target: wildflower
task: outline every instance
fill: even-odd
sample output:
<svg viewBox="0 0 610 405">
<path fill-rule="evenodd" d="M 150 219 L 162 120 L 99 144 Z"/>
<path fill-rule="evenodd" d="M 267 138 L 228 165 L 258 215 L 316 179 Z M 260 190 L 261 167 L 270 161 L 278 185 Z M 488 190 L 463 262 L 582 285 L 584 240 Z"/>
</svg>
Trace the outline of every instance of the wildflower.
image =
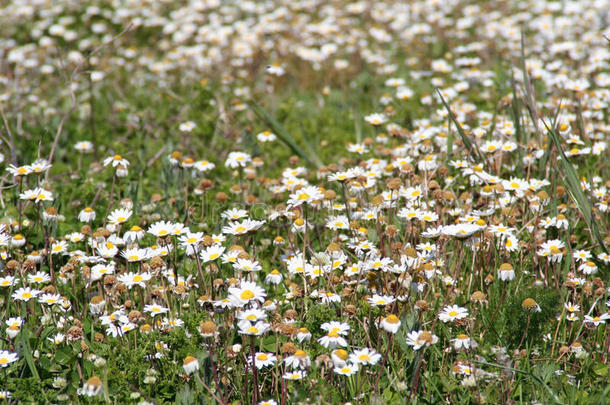
<svg viewBox="0 0 610 405">
<path fill-rule="evenodd" d="M 465 349 L 466 350 L 473 348 L 473 349 L 477 347 L 478 345 L 476 341 L 468 336 L 468 335 L 463 334 L 459 334 L 455 339 L 452 339 L 453 346 L 455 350 Z"/>
<path fill-rule="evenodd" d="M 408 332 L 406 342 L 409 346 L 413 346 L 413 350 L 419 350 L 420 348 L 434 344 L 438 341 L 438 337 L 430 332 L 422 330 L 417 331 Z"/>
<path fill-rule="evenodd" d="M 183 363 L 183 368 L 186 374 L 189 375 L 199 370 L 199 363 L 197 359 L 192 356 L 188 356 L 184 358 Z"/>
<path fill-rule="evenodd" d="M 66 241 L 57 241 L 52 244 L 51 249 L 51 254 L 62 254 L 66 252 L 68 247 L 68 245 Z"/>
<path fill-rule="evenodd" d="M 248 163 L 252 160 L 251 156 L 245 153 L 241 152 L 230 152 L 225 163 L 225 166 L 229 167 L 234 169 L 238 167 L 246 167 Z"/>
<path fill-rule="evenodd" d="M 306 375 L 305 371 L 300 370 L 298 371 L 293 371 L 287 372 L 283 374 L 282 378 L 288 380 L 299 380 L 303 379 Z"/>
<path fill-rule="evenodd" d="M 549 240 L 541 244 L 537 252 L 539 256 L 547 257 L 549 262 L 560 262 L 563 257 L 563 253 L 562 249 L 565 247 L 565 243 L 559 240 Z"/>
<path fill-rule="evenodd" d="M 263 367 L 272 366 L 277 360 L 276 356 L 272 353 L 257 352 L 254 357 L 255 359 L 255 365 L 257 369 L 262 369 Z"/>
<path fill-rule="evenodd" d="M 36 188 L 31 190 L 27 190 L 20 194 L 20 199 L 25 200 L 29 200 L 38 203 L 44 201 L 54 201 L 53 192 L 49 191 L 42 188 Z"/>
<path fill-rule="evenodd" d="M 318 339 L 318 342 L 324 347 L 328 349 L 332 349 L 339 346 L 343 347 L 347 346 L 347 342 L 344 338 L 339 335 L 337 331 L 330 331 L 327 335 L 323 337 Z"/>
<path fill-rule="evenodd" d="M 387 332 L 394 334 L 396 334 L 401 325 L 401 321 L 400 320 L 397 316 L 393 314 L 390 314 L 381 320 L 380 326 Z"/>
<path fill-rule="evenodd" d="M 273 269 L 265 278 L 265 283 L 273 284 L 278 285 L 276 284 L 282 283 L 281 282 L 283 278 L 282 274 L 276 269 Z"/>
<path fill-rule="evenodd" d="M 263 303 L 266 296 L 266 294 L 263 288 L 258 286 L 255 282 L 242 281 L 239 287 L 230 287 L 228 290 L 229 294 L 229 298 L 232 304 L 238 307 L 241 307 L 252 302 L 259 301 L 257 302 Z"/>
<path fill-rule="evenodd" d="M 534 299 L 530 298 L 527 298 L 523 300 L 522 304 L 522 308 L 527 311 L 540 312 L 541 312 L 541 309 Z"/>
<path fill-rule="evenodd" d="M 85 153 L 89 153 L 93 152 L 94 148 L 94 145 L 89 141 L 78 141 L 74 146 L 74 150 L 75 148 L 78 152 Z"/>
<path fill-rule="evenodd" d="M 238 324 L 240 334 L 255 336 L 259 336 L 267 332 L 271 325 L 263 321 L 258 321 L 253 324 L 246 320 L 241 320 Z"/>
<path fill-rule="evenodd" d="M 374 294 L 372 297 L 368 298 L 369 305 L 370 304 L 374 306 L 384 306 L 392 304 L 395 300 L 396 299 L 392 296 L 386 295 L 381 296 L 383 295 Z"/>
<path fill-rule="evenodd" d="M 12 353 L 8 351 L 4 350 L 0 350 L 0 367 L 4 368 L 9 366 L 11 362 L 12 363 L 18 360 L 18 357 L 16 353 Z"/>
<path fill-rule="evenodd" d="M 324 194 L 322 192 L 318 187 L 314 186 L 308 186 L 302 188 L 298 190 L 294 193 L 290 195 L 290 199 L 288 201 L 288 205 L 292 207 L 296 207 L 301 205 L 304 203 L 311 203 L 315 201 L 318 201 L 324 198 Z"/>
<path fill-rule="evenodd" d="M 170 235 L 174 234 L 175 226 L 171 222 L 167 221 L 158 221 L 149 227 L 147 232 L 157 237 L 166 237 Z"/>
<path fill-rule="evenodd" d="M 356 364 L 347 364 L 341 367 L 335 367 L 333 371 L 338 374 L 346 376 L 350 376 L 358 372 L 359 368 L 360 367 Z"/>
<path fill-rule="evenodd" d="M 129 209 L 121 208 L 119 208 L 114 210 L 108 215 L 107 219 L 109 223 L 115 225 L 119 225 L 126 222 L 131 216 L 133 212 Z"/>
<path fill-rule="evenodd" d="M 37 297 L 41 292 L 40 290 L 32 289 L 29 287 L 22 287 L 13 292 L 12 297 L 17 300 L 24 301 L 26 302 L 33 298 Z"/>
<path fill-rule="evenodd" d="M 233 264 L 234 268 L 240 271 L 249 272 L 256 272 L 261 270 L 262 266 L 255 260 L 244 259 L 238 258 L 236 262 Z"/>
<path fill-rule="evenodd" d="M 156 304 L 152 304 L 148 305 L 144 305 L 144 312 L 146 312 L 150 313 L 152 317 L 153 317 L 157 315 L 168 313 L 169 309 Z"/>
<path fill-rule="evenodd" d="M 125 285 L 130 289 L 135 286 L 139 286 L 142 288 L 146 287 L 145 283 L 151 279 L 151 275 L 148 273 L 136 273 L 130 272 L 128 273 L 122 274 L 118 276 L 118 280 Z"/>
<path fill-rule="evenodd" d="M 498 271 L 498 278 L 503 281 L 510 281 L 514 279 L 515 277 L 515 273 L 512 265 L 508 263 L 503 263 L 500 267 Z"/>
<path fill-rule="evenodd" d="M 310 340 L 312 336 L 308 329 L 306 328 L 299 328 L 298 332 L 297 333 L 297 340 L 301 343 L 305 341 L 309 341 Z"/>
<path fill-rule="evenodd" d="M 385 114 L 375 113 L 369 115 L 364 117 L 364 120 L 368 123 L 375 126 L 384 124 L 388 120 Z"/>
<path fill-rule="evenodd" d="M 592 324 L 595 326 L 597 326 L 601 324 L 606 322 L 606 320 L 610 319 L 610 314 L 606 313 L 601 314 L 603 315 L 593 317 L 589 315 L 585 315 L 584 318 L 583 322 L 588 324 Z"/>
<path fill-rule="evenodd" d="M 276 135 L 269 131 L 265 131 L 258 134 L 257 135 L 257 139 L 261 142 L 271 142 L 276 140 L 277 139 Z"/>
<path fill-rule="evenodd" d="M 217 259 L 224 253 L 225 249 L 226 248 L 218 244 L 209 247 L 201 251 L 200 256 L 203 263 L 206 263 Z"/>
<path fill-rule="evenodd" d="M 453 321 L 462 319 L 468 316 L 468 312 L 466 308 L 463 308 L 456 305 L 446 306 L 439 315 L 439 319 L 445 323 L 449 321 Z"/>
<path fill-rule="evenodd" d="M 183 132 L 191 132 L 196 128 L 196 124 L 194 122 L 190 121 L 188 121 L 181 123 L 179 126 L 179 130 Z"/>
<path fill-rule="evenodd" d="M 150 254 L 147 249 L 137 248 L 132 248 L 121 251 L 121 256 L 125 258 L 129 262 L 138 262 L 146 260 Z"/>
<path fill-rule="evenodd" d="M 130 162 L 128 160 L 117 154 L 117 155 L 112 156 L 108 157 L 103 161 L 103 165 L 106 166 L 113 165 L 111 166 L 115 168 L 120 165 L 124 167 L 130 166 Z"/>
<path fill-rule="evenodd" d="M 381 359 L 381 355 L 373 349 L 365 348 L 363 349 L 358 349 L 353 352 L 349 357 L 350 361 L 354 364 L 369 365 L 374 365 Z"/>
<path fill-rule="evenodd" d="M 43 284 L 48 283 L 51 281 L 51 277 L 46 273 L 40 271 L 33 274 L 28 275 L 28 282 L 31 283 L 38 283 Z"/>
</svg>

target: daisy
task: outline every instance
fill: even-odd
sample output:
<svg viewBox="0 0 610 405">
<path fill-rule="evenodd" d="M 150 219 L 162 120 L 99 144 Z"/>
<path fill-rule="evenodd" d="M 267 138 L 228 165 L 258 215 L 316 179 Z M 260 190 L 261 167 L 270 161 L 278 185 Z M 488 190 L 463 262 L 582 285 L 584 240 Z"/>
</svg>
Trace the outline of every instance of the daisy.
<svg viewBox="0 0 610 405">
<path fill-rule="evenodd" d="M 183 361 L 183 368 L 186 374 L 189 375 L 194 373 L 199 370 L 199 363 L 197 359 L 195 357 L 191 356 L 186 356 Z"/>
<path fill-rule="evenodd" d="M 12 276 L 3 276 L 5 277 L 0 277 L 0 287 L 10 287 L 16 285 L 19 281 L 20 280 Z"/>
<path fill-rule="evenodd" d="M 269 131 L 265 131 L 258 134 L 257 135 L 257 139 L 261 142 L 271 142 L 276 140 L 277 139 L 276 135 Z"/>
<path fill-rule="evenodd" d="M 107 219 L 110 224 L 114 225 L 118 225 L 124 223 L 130 218 L 133 213 L 133 211 L 129 209 L 123 208 L 119 208 L 114 210 L 108 215 Z"/>
<path fill-rule="evenodd" d="M 512 265 L 508 263 L 503 263 L 500 267 L 498 271 L 498 278 L 503 281 L 510 281 L 514 279 L 515 278 L 515 274 L 514 269 Z"/>
<path fill-rule="evenodd" d="M 287 372 L 281 376 L 283 377 L 281 378 L 288 380 L 299 380 L 303 379 L 306 375 L 305 371 L 300 370 L 298 371 L 293 371 Z"/>
<path fill-rule="evenodd" d="M 316 186 L 308 186 L 301 188 L 292 194 L 291 194 L 287 204 L 292 207 L 296 207 L 301 205 L 305 203 L 310 203 L 324 199 L 324 195 L 320 189 Z"/>
<path fill-rule="evenodd" d="M 267 313 L 260 309 L 252 308 L 254 309 L 249 309 L 241 311 L 238 311 L 236 316 L 238 320 L 246 320 L 252 322 L 256 322 L 260 320 L 265 320 L 267 317 Z"/>
<path fill-rule="evenodd" d="M 455 350 L 459 350 L 463 349 L 468 350 L 472 348 L 476 348 L 478 345 L 474 339 L 472 339 L 467 335 L 463 334 L 459 334 L 456 338 L 451 340 L 452 343 Z"/>
<path fill-rule="evenodd" d="M 339 346 L 346 347 L 348 342 L 335 331 L 330 331 L 327 335 L 323 337 L 318 339 L 318 342 L 324 347 L 328 349 L 333 349 Z"/>
<path fill-rule="evenodd" d="M 168 221 L 158 221 L 149 227 L 147 232 L 157 237 L 165 237 L 174 234 L 174 228 L 175 230 L 174 224 Z"/>
<path fill-rule="evenodd" d="M 434 344 L 438 341 L 438 337 L 430 332 L 422 330 L 414 331 L 408 333 L 406 341 L 407 344 L 413 347 L 414 350 L 419 350 L 420 348 Z"/>
<path fill-rule="evenodd" d="M 347 364 L 342 367 L 335 367 L 333 371 L 338 374 L 346 376 L 350 376 L 358 372 L 359 368 L 358 364 Z"/>
<path fill-rule="evenodd" d="M 136 273 L 131 272 L 123 274 L 118 276 L 118 280 L 125 285 L 130 289 L 136 285 L 142 288 L 146 287 L 145 283 L 151 279 L 151 275 L 148 273 Z"/>
<path fill-rule="evenodd" d="M 460 307 L 456 305 L 446 306 L 439 315 L 439 319 L 445 323 L 449 321 L 453 322 L 453 321 L 462 319 L 468 317 L 468 312 L 466 308 Z"/>
<path fill-rule="evenodd" d="M 362 154 L 369 152 L 368 148 L 363 144 L 359 143 L 355 144 L 349 144 L 347 148 L 348 151 L 353 153 Z"/>
<path fill-rule="evenodd" d="M 38 297 L 38 302 L 48 305 L 53 305 L 58 304 L 62 302 L 62 298 L 60 294 L 55 294 L 45 293 Z"/>
<path fill-rule="evenodd" d="M 261 270 L 262 266 L 255 260 L 244 259 L 238 258 L 236 262 L 233 265 L 236 270 L 247 272 L 256 272 Z"/>
<path fill-rule="evenodd" d="M 68 245 L 66 241 L 57 241 L 52 244 L 51 249 L 51 254 L 63 254 L 67 252 Z"/>
<path fill-rule="evenodd" d="M 382 295 L 374 294 L 373 296 L 368 298 L 369 305 L 370 304 L 374 306 L 384 306 L 392 304 L 395 300 L 396 299 L 392 296 L 386 295 Z"/>
<path fill-rule="evenodd" d="M 259 336 L 267 332 L 270 328 L 270 324 L 262 321 L 258 321 L 253 324 L 246 320 L 238 322 L 239 333 L 245 335 L 255 336 Z"/>
<path fill-rule="evenodd" d="M 263 303 L 265 299 L 266 294 L 263 288 L 257 285 L 253 282 L 246 281 L 242 281 L 239 287 L 229 287 L 228 292 L 230 301 L 237 307 L 242 307 L 247 304 L 258 301 L 259 303 Z"/>
<path fill-rule="evenodd" d="M 305 341 L 309 341 L 310 340 L 312 336 L 308 329 L 306 328 L 299 328 L 298 332 L 297 333 L 297 340 L 301 343 Z"/>
<path fill-rule="evenodd" d="M 28 200 L 36 202 L 49 201 L 54 201 L 53 192 L 49 191 L 42 188 L 36 188 L 31 190 L 27 190 L 20 194 L 20 199 L 24 200 Z"/>
<path fill-rule="evenodd" d="M 0 350 L 0 367 L 4 368 L 9 366 L 11 362 L 12 363 L 18 360 L 18 357 L 16 353 L 12 353 L 8 351 L 4 350 Z"/>
<path fill-rule="evenodd" d="M 250 155 L 242 152 L 230 152 L 225 163 L 225 167 L 229 167 L 234 169 L 238 167 L 246 167 L 248 163 L 250 163 L 252 159 Z"/>
<path fill-rule="evenodd" d="M 396 334 L 401 325 L 401 322 L 397 316 L 393 314 L 389 314 L 389 315 L 382 319 L 380 323 L 381 327 L 387 332 L 389 333 Z"/>
<path fill-rule="evenodd" d="M 235 208 L 224 211 L 221 215 L 221 217 L 229 220 L 233 220 L 234 221 L 239 220 L 248 216 L 248 211 L 243 209 L 242 209 Z"/>
<path fill-rule="evenodd" d="M 247 233 L 251 230 L 248 223 L 244 221 L 240 223 L 238 222 L 233 222 L 228 225 L 223 227 L 222 230 L 223 233 L 233 235 L 242 235 Z"/>
<path fill-rule="evenodd" d="M 170 310 L 169 309 L 159 305 L 155 304 L 149 304 L 151 305 L 146 305 L 145 304 L 144 309 L 145 314 L 146 312 L 150 313 L 153 318 L 157 315 L 161 315 L 166 313 Z"/>
<path fill-rule="evenodd" d="M 226 248 L 220 244 L 216 244 L 209 247 L 201 251 L 200 256 L 203 263 L 205 263 L 218 259 L 224 252 Z"/>
<path fill-rule="evenodd" d="M 11 164 L 6 168 L 7 171 L 15 177 L 28 175 L 32 173 L 32 169 L 28 166 L 27 165 L 18 167 Z"/>
<path fill-rule="evenodd" d="M 130 163 L 128 160 L 117 154 L 117 155 L 112 156 L 108 157 L 103 161 L 103 165 L 106 166 L 113 165 L 111 166 L 116 168 L 116 167 L 120 165 L 121 166 L 126 167 L 130 165 Z"/>
<path fill-rule="evenodd" d="M 51 277 L 46 273 L 39 271 L 34 274 L 28 275 L 28 282 L 31 283 L 42 283 L 40 284 L 48 283 L 51 281 Z"/>
<path fill-rule="evenodd" d="M 368 123 L 375 126 L 381 125 L 387 122 L 388 120 L 385 114 L 379 113 L 374 113 L 364 117 L 364 120 Z"/>
<path fill-rule="evenodd" d="M 26 302 L 33 298 L 37 297 L 42 291 L 36 289 L 32 289 L 29 287 L 22 287 L 13 292 L 12 297 L 17 300 L 24 301 Z"/>
<path fill-rule="evenodd" d="M 96 217 L 96 214 L 94 210 L 90 207 L 86 207 L 80 211 L 78 215 L 78 217 L 79 221 L 87 223 L 90 222 L 94 221 Z"/>
<path fill-rule="evenodd" d="M 190 121 L 188 121 L 181 123 L 179 126 L 179 130 L 183 132 L 191 132 L 196 128 L 196 124 L 194 122 Z"/>
<path fill-rule="evenodd" d="M 132 248 L 124 250 L 120 253 L 123 258 L 127 259 L 128 262 L 138 262 L 146 260 L 149 258 L 149 253 L 148 249 L 139 248 Z"/>
<path fill-rule="evenodd" d="M 350 353 L 349 359 L 353 364 L 370 365 L 374 365 L 381 359 L 381 355 L 373 349 L 366 348 L 360 349 L 355 350 L 351 355 Z"/>
<path fill-rule="evenodd" d="M 256 368 L 260 370 L 261 369 L 265 367 L 271 366 L 275 364 L 277 360 L 277 358 L 273 353 L 257 352 L 254 357 L 255 359 L 255 364 Z M 249 360 L 250 362 L 251 364 L 251 360 Z"/>
<path fill-rule="evenodd" d="M 75 148 L 78 152 L 85 153 L 89 153 L 93 152 L 94 148 L 94 144 L 89 141 L 78 141 L 74 146 L 74 150 Z"/>
<path fill-rule="evenodd" d="M 342 215 L 340 216 L 335 216 L 329 217 L 329 218 L 326 223 L 326 227 L 332 230 L 345 229 L 349 229 L 349 221 L 347 217 Z"/>
<path fill-rule="evenodd" d="M 273 269 L 265 278 L 265 283 L 278 285 L 279 284 L 280 284 L 283 278 L 283 276 L 277 269 Z"/>
<path fill-rule="evenodd" d="M 601 324 L 606 322 L 606 320 L 610 319 L 610 314 L 606 313 L 602 314 L 603 315 L 593 317 L 589 315 L 585 315 L 584 318 L 583 322 L 588 324 L 592 324 L 595 326 L 597 326 Z"/>
</svg>

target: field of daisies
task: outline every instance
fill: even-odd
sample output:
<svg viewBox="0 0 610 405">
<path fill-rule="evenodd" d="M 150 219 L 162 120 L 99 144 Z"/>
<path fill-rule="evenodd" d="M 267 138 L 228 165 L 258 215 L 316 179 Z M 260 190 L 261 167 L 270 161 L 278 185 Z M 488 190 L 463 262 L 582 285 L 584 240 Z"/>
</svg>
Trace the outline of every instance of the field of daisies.
<svg viewBox="0 0 610 405">
<path fill-rule="evenodd" d="M 4 404 L 588 404 L 610 402 L 610 220 L 610 116 L 610 0 L 549 1 L 373 0 L 7 0 L 0 3 L 0 400 Z"/>
</svg>

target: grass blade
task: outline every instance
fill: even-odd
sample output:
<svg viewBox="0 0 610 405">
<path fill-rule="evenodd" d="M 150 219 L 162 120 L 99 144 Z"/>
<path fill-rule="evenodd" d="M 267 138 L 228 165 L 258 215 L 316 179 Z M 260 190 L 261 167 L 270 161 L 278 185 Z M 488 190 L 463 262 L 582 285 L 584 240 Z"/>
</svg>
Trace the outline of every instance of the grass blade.
<svg viewBox="0 0 610 405">
<path fill-rule="evenodd" d="M 596 222 L 592 212 L 592 206 L 589 200 L 585 195 L 580 185 L 580 182 L 577 174 L 574 168 L 564 153 L 560 143 L 559 137 L 551 127 L 550 128 L 544 120 L 543 122 L 553 143 L 557 149 L 564 171 L 566 183 L 570 195 L 575 202 L 585 221 L 592 235 L 603 250 L 607 252 L 606 248 L 600 233 L 597 222 Z"/>
<path fill-rule="evenodd" d="M 23 353 L 27 363 L 33 376 L 38 380 L 40 380 L 40 378 L 36 368 L 32 354 L 31 348 L 29 342 L 29 332 L 27 328 L 23 328 L 21 334 L 21 341 L 23 349 Z"/>
<path fill-rule="evenodd" d="M 318 168 L 323 166 L 321 159 L 310 149 L 308 154 L 304 149 L 299 146 L 294 139 L 284 127 L 265 109 L 261 105 L 252 99 L 249 103 L 249 105 L 253 112 L 272 129 L 277 136 L 281 140 L 296 154 L 303 158 L 310 164 Z"/>
<path fill-rule="evenodd" d="M 435 89 L 448 112 L 450 118 L 456 127 L 459 134 L 462 140 L 473 160 L 482 160 L 479 152 L 474 146 L 452 112 L 448 103 L 447 103 L 439 89 Z M 453 142 L 451 139 L 451 147 Z"/>
</svg>

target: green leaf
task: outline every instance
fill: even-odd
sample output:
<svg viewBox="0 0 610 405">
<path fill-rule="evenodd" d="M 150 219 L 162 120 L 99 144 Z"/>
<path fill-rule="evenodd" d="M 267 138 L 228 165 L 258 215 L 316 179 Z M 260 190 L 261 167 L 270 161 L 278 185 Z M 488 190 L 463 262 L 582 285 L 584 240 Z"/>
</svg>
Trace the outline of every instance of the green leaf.
<svg viewBox="0 0 610 405">
<path fill-rule="evenodd" d="M 604 364 L 600 363 L 599 363 L 594 366 L 593 370 L 596 375 L 603 377 L 607 376 L 610 367 Z"/>
<path fill-rule="evenodd" d="M 24 356 L 32 374 L 38 381 L 40 378 L 36 368 L 32 354 L 31 348 L 29 342 L 29 331 L 27 328 L 23 328 L 21 335 L 21 344 L 22 342 Z"/>
</svg>

